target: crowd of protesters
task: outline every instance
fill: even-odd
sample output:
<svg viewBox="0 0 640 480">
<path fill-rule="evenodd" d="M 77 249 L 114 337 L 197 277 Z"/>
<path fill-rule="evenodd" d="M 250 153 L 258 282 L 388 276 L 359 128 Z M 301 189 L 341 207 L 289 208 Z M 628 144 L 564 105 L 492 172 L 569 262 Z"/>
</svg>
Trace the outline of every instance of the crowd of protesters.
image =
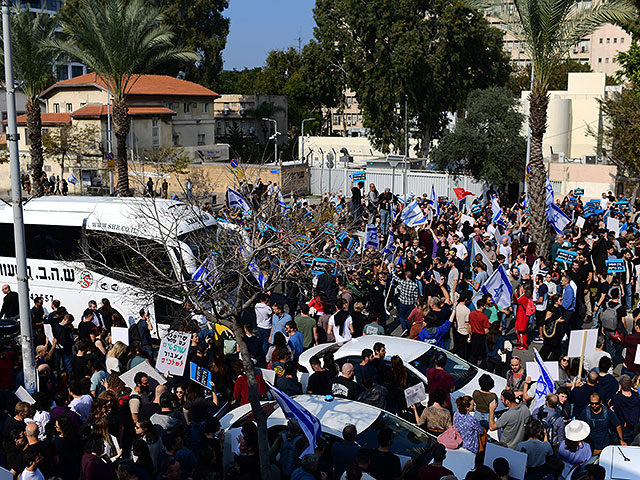
<svg viewBox="0 0 640 480">
<path fill-rule="evenodd" d="M 394 432 L 385 428 L 378 433 L 378 449 L 360 449 L 356 428 L 345 424 L 342 443 L 318 439 L 315 455 L 299 455 L 309 446 L 295 421 L 271 440 L 271 461 L 284 479 L 414 479 L 456 479 L 443 464 L 449 448 L 463 448 L 477 455 L 477 467 L 467 474 L 468 479 L 508 479 L 509 467 L 499 457 L 490 468 L 481 464 L 490 433 L 497 431 L 499 444 L 528 454 L 526 480 L 558 479 L 609 445 L 638 445 L 640 365 L 634 363 L 640 336 L 640 313 L 636 308 L 636 269 L 640 262 L 632 205 L 604 194 L 596 214 L 571 194 L 558 204 L 572 220 L 553 240 L 549 255 L 537 256 L 523 197 L 509 207 L 503 199 L 501 225 L 494 224 L 491 205 L 495 192 L 487 192 L 486 199 L 468 197 L 458 202 L 440 201 L 423 197 L 406 198 L 354 183 L 350 197 L 326 196 L 318 206 L 302 200 L 291 204 L 301 215 L 322 213 L 334 230 L 316 252 L 342 267 L 310 278 L 302 264 L 277 291 L 265 292 L 242 314 L 243 338 L 255 366 L 275 371 L 275 386 L 286 394 L 332 395 L 382 408 L 416 423 L 435 439 L 428 464 L 402 466 L 391 450 Z M 0 354 L 1 406 L 7 414 L 2 424 L 0 464 L 19 479 L 223 479 L 223 434 L 216 412 L 249 403 L 249 382 L 231 333 L 201 320 L 187 303 L 172 327 L 193 333 L 187 360 L 212 371 L 211 390 L 189 380 L 189 371 L 150 391 L 151 377 L 138 372 L 130 389 L 119 376 L 143 362 L 155 365 L 154 323 L 144 309 L 130 326 L 107 298 L 90 302 L 78 320 L 56 299 L 48 305 L 36 297 L 31 311 L 38 381 L 33 403 L 19 401 L 13 392 L 25 382 L 20 356 L 7 345 Z M 330 351 L 309 359 L 311 370 L 305 390 L 299 379 L 299 358 L 306 349 L 325 343 L 343 343 L 364 335 L 395 335 L 433 344 L 507 380 L 507 389 L 497 392 L 491 375 L 481 375 L 474 395 L 450 398 L 455 386 L 443 352 L 434 354 L 434 367 L 427 369 L 429 405 L 407 405 L 404 392 L 412 383 L 401 357 L 387 355 L 384 339 L 361 353 L 361 362 L 338 364 Z M 255 480 L 261 473 L 256 425 L 244 423 L 233 465 L 226 477 Z M 540 399 L 519 353 L 537 346 L 543 359 L 558 362 L 560 375 L 553 392 Z M 585 353 L 584 361 L 567 355 L 571 330 L 597 329 L 597 349 Z M 506 306 L 483 287 L 497 269 L 504 269 L 512 293 Z M 243 187 L 243 194 L 255 204 L 279 192 L 277 185 L 259 183 L 255 188 Z M 353 255 L 367 224 L 378 226 L 379 245 Z M 18 317 L 18 296 L 6 284 L 0 319 Z M 412 229 L 403 223 L 403 210 L 414 201 L 429 220 Z M 129 327 L 129 346 L 111 340 L 111 327 Z M 585 479 L 604 480 L 602 466 L 585 465 Z M 625 273 L 608 274 L 606 260 L 623 259 Z M 228 221 L 249 222 L 237 212 L 225 209 L 217 213 Z M 262 375 L 256 370 L 260 397 L 270 396 Z M 559 250 L 576 253 L 570 263 L 556 260 Z M 619 219 L 620 232 L 608 231 L 606 217 Z M 50 324 L 53 338 L 46 338 L 44 326 Z"/>
</svg>

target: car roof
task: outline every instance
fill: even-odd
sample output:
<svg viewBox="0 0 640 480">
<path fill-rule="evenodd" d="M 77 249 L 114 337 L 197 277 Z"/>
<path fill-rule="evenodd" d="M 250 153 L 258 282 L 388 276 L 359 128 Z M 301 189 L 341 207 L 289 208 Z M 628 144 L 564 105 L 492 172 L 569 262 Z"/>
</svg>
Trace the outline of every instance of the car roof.
<svg viewBox="0 0 640 480">
<path fill-rule="evenodd" d="M 360 356 L 363 349 L 368 348 L 373 350 L 373 344 L 380 342 L 386 346 L 387 355 L 398 355 L 406 364 L 427 352 L 433 345 L 423 342 L 399 337 L 379 335 L 365 335 L 351 340 L 340 347 L 338 351 L 334 354 L 335 358 L 342 358 L 348 356 Z"/>
<path fill-rule="evenodd" d="M 599 465 L 605 468 L 606 474 L 606 479 L 629 480 L 638 479 L 638 469 L 640 466 L 640 447 L 628 446 L 606 446 L 600 454 L 598 461 Z"/>
</svg>

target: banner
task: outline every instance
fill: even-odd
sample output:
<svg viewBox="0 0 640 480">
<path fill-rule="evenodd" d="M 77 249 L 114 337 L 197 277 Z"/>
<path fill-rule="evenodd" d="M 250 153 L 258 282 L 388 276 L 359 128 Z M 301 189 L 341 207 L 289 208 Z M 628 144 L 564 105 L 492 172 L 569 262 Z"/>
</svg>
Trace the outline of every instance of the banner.
<svg viewBox="0 0 640 480">
<path fill-rule="evenodd" d="M 201 367 L 190 361 L 190 379 L 210 390 L 211 390 L 212 377 L 210 371 L 203 367 Z"/>
<path fill-rule="evenodd" d="M 570 251 L 566 250 L 560 249 L 557 252 L 555 260 L 559 262 L 563 262 L 569 264 L 570 264 L 576 259 L 577 253 L 577 252 Z"/>
<path fill-rule="evenodd" d="M 606 260 L 607 273 L 625 273 L 626 269 L 625 264 L 623 259 L 617 259 L 615 260 Z"/>
<path fill-rule="evenodd" d="M 366 171 L 358 171 L 360 172 L 356 172 L 351 175 L 353 182 L 367 181 L 366 180 Z"/>
<path fill-rule="evenodd" d="M 156 368 L 159 372 L 166 373 L 176 376 L 182 376 L 184 372 L 191 338 L 191 334 L 189 333 L 172 330 L 168 330 L 166 334 L 162 339 L 156 362 Z"/>
</svg>

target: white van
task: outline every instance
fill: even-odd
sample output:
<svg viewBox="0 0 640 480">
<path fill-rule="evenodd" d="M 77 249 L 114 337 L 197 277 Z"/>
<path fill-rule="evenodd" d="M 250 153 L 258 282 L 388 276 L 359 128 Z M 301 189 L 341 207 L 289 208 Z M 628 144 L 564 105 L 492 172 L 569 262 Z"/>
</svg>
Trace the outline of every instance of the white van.
<svg viewBox="0 0 640 480">
<path fill-rule="evenodd" d="M 162 335 L 181 308 L 181 299 L 171 295 L 152 295 L 116 271 L 123 262 L 142 261 L 136 248 L 128 248 L 127 244 L 139 246 L 143 241 L 165 244 L 167 255 L 153 261 L 173 271 L 179 279 L 189 278 L 208 252 L 200 252 L 203 236 L 214 235 L 217 223 L 214 217 L 198 208 L 178 201 L 143 198 L 76 197 L 50 196 L 28 200 L 23 206 L 26 239 L 30 298 L 43 297 L 45 308 L 49 309 L 52 301 L 56 298 L 79 321 L 90 300 L 94 300 L 99 304 L 104 297 L 131 324 L 138 320 L 140 308 L 148 309 L 154 323 L 152 336 Z M 16 269 L 12 206 L 0 203 L 0 284 L 8 284 L 17 292 Z M 104 253 L 97 263 L 82 258 L 81 242 L 103 242 L 113 240 L 113 249 L 94 248 Z M 99 268 L 95 264 L 104 264 L 107 268 Z M 108 235 L 94 235 L 106 231 Z"/>
</svg>

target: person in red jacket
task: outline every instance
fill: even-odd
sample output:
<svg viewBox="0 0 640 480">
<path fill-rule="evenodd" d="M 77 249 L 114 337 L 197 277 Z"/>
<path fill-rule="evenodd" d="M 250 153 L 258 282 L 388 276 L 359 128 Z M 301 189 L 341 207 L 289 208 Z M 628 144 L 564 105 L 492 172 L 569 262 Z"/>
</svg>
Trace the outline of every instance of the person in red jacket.
<svg viewBox="0 0 640 480">
<path fill-rule="evenodd" d="M 240 373 L 235 381 L 233 391 L 233 399 L 241 405 L 249 404 L 249 390 L 248 381 L 241 362 L 239 359 L 234 367 L 239 369 Z M 257 369 L 255 370 L 255 374 L 258 387 L 258 391 L 260 399 L 264 398 L 266 396 L 267 390 L 266 384 L 262 376 Z"/>
<path fill-rule="evenodd" d="M 533 303 L 532 296 L 530 288 L 521 285 L 519 289 L 519 297 L 514 294 L 514 298 L 518 307 L 516 317 L 515 327 L 517 338 L 516 348 L 521 349 L 527 349 L 527 331 L 530 317 L 535 311 L 535 306 Z"/>
<path fill-rule="evenodd" d="M 471 332 L 470 355 L 470 359 L 471 363 L 478 362 L 483 365 L 485 363 L 487 355 L 486 344 L 486 335 L 489 331 L 490 326 L 489 322 L 489 318 L 484 312 L 485 300 L 481 297 L 476 303 L 477 309 L 472 311 L 469 315 L 469 327 Z"/>
</svg>

